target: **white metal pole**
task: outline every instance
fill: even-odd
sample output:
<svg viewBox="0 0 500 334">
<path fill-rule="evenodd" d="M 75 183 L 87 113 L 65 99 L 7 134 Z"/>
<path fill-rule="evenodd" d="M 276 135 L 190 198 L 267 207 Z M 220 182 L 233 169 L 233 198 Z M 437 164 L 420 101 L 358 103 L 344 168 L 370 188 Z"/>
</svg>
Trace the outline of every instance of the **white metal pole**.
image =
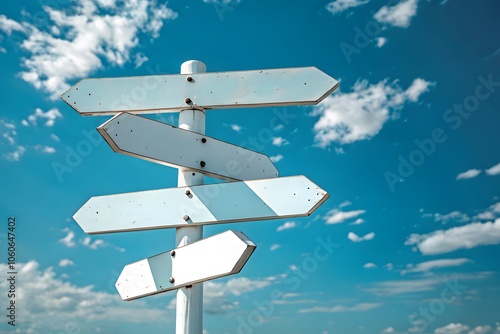
<svg viewBox="0 0 500 334">
<path fill-rule="evenodd" d="M 176 304 L 176 334 L 202 334 L 203 328 L 203 285 L 200 283 L 187 288 L 182 288 L 178 290 Z M 180 128 L 203 134 L 205 133 L 205 111 L 196 109 L 187 109 L 181 111 L 179 115 L 179 128 Z M 180 247 L 202 239 L 203 237 L 203 230 L 202 226 L 189 226 L 176 229 L 176 246 Z M 192 170 L 184 170 L 180 169 L 178 175 L 178 187 L 204 184 L 204 175 Z M 206 66 L 203 62 L 192 60 L 184 62 L 181 66 L 181 74 L 186 74 L 186 80 L 195 83 L 187 76 L 190 74 L 206 72 Z M 186 96 L 186 103 L 188 106 L 192 97 Z M 191 269 L 196 270 L 196 268 Z"/>
</svg>

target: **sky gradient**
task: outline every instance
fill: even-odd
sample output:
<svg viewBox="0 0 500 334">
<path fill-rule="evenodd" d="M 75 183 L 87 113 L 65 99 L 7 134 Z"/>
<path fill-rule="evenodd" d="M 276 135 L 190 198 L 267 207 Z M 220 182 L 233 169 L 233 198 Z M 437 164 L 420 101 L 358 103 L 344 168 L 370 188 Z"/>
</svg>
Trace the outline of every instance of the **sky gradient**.
<svg viewBox="0 0 500 334">
<path fill-rule="evenodd" d="M 500 261 L 500 113 L 500 5 L 497 1 L 433 0 L 337 0 L 333 1 L 181 0 L 30 0 L 0 3 L 0 57 L 2 101 L 0 112 L 0 226 L 0 308 L 8 308 L 8 217 L 16 218 L 16 327 L 10 326 L 3 312 L 0 333 L 174 333 L 175 324 L 175 293 L 170 292 L 130 302 L 122 302 L 113 284 L 126 264 L 175 248 L 175 232 L 171 229 L 86 236 L 71 216 L 92 196 L 177 187 L 177 170 L 113 152 L 96 130 L 110 116 L 82 117 L 58 97 L 80 79 L 178 73 L 184 60 L 202 60 L 210 72 L 314 66 L 340 81 L 340 88 L 315 106 L 207 110 L 206 135 L 269 155 L 282 176 L 304 175 L 327 191 L 331 197 L 311 217 L 205 226 L 206 237 L 231 229 L 244 232 L 258 247 L 240 274 L 208 282 L 204 286 L 204 328 L 206 333 L 371 333 L 500 334 Z M 174 126 L 179 122 L 176 112 L 146 116 Z"/>
</svg>

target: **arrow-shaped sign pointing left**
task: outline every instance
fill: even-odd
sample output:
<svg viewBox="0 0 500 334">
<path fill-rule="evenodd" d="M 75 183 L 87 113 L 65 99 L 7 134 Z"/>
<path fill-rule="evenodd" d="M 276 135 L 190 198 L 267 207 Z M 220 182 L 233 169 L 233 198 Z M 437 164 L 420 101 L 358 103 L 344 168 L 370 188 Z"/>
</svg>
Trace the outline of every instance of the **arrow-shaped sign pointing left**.
<svg viewBox="0 0 500 334">
<path fill-rule="evenodd" d="M 200 134 L 182 129 L 150 119 L 125 113 L 121 113 L 99 127 L 97 129 L 114 151 L 120 153 L 176 168 L 184 168 L 196 171 L 212 177 L 231 181 L 273 178 L 278 177 L 278 171 L 270 160 L 268 156 Z"/>
<path fill-rule="evenodd" d="M 125 266 L 115 285 L 122 299 L 127 301 L 144 297 L 155 294 L 173 290 L 190 285 L 230 275 L 239 273 L 256 248 L 255 244 L 242 233 L 231 230 L 202 240 Z"/>
</svg>

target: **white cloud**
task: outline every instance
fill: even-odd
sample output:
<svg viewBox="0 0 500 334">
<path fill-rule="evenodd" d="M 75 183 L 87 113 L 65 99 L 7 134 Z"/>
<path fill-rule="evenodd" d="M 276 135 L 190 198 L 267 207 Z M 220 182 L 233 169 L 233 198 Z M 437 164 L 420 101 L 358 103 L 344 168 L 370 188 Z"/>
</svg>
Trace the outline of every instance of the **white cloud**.
<svg viewBox="0 0 500 334">
<path fill-rule="evenodd" d="M 285 139 L 286 138 L 281 137 L 273 137 L 272 140 L 272 144 L 279 147 L 285 145 L 290 143 Z"/>
<path fill-rule="evenodd" d="M 432 291 L 437 286 L 443 283 L 441 279 L 435 277 L 427 278 L 411 280 L 401 280 L 387 281 L 379 282 L 371 284 L 371 287 L 366 288 L 366 292 L 367 291 L 379 296 L 395 295 L 428 291 Z"/>
<path fill-rule="evenodd" d="M 476 220 L 493 220 L 498 217 L 500 216 L 500 202 L 497 202 L 484 211 L 480 213 L 473 218 Z"/>
<path fill-rule="evenodd" d="M 52 135 L 51 133 L 50 138 L 57 142 L 61 141 L 60 140 L 60 139 L 57 135 L 53 134 Z"/>
<path fill-rule="evenodd" d="M 67 233 L 66 236 L 60 239 L 58 241 L 67 247 L 73 247 L 77 244 L 74 242 L 75 234 L 72 230 L 68 229 L 70 228 L 66 228 L 61 231 Z"/>
<path fill-rule="evenodd" d="M 409 101 L 416 102 L 417 102 L 420 96 L 421 95 L 426 92 L 429 91 L 429 87 L 434 85 L 432 83 L 420 78 L 416 78 L 405 92 L 407 97 Z"/>
<path fill-rule="evenodd" d="M 4 157 L 9 161 L 19 161 L 22 156 L 23 156 L 26 150 L 26 148 L 20 145 L 16 147 L 14 151 L 4 154 Z"/>
<path fill-rule="evenodd" d="M 353 222 L 348 225 L 359 225 L 364 223 L 365 221 L 364 219 L 360 218 L 357 219 Z"/>
<path fill-rule="evenodd" d="M 423 262 L 418 264 L 414 266 L 412 265 L 407 266 L 408 269 L 402 271 L 401 274 L 411 273 L 428 272 L 434 269 L 441 268 L 450 267 L 454 267 L 464 265 L 462 264 L 473 262 L 466 258 L 458 258 L 456 259 L 441 259 Z"/>
<path fill-rule="evenodd" d="M 14 29 L 21 30 L 27 35 L 21 44 L 21 48 L 29 55 L 22 58 L 22 65 L 27 69 L 20 73 L 20 77 L 38 89 L 49 93 L 53 99 L 57 99 L 69 86 L 68 81 L 85 77 L 103 66 L 103 61 L 112 65 L 121 66 L 130 61 L 132 51 L 138 44 L 143 34 L 147 37 L 157 38 L 165 20 L 175 19 L 178 15 L 163 4 L 158 4 L 154 1 L 146 0 L 123 0 L 123 4 L 116 6 L 114 0 L 86 0 L 78 2 L 73 8 L 57 10 L 44 5 L 43 9 L 48 15 L 47 28 L 42 30 L 27 21 L 17 22 L 6 18 L 0 19 L 0 28 L 8 33 Z"/>
<path fill-rule="evenodd" d="M 418 0 L 404 0 L 393 6 L 392 7 L 384 6 L 376 13 L 374 14 L 374 18 L 381 23 L 392 25 L 392 26 L 405 28 L 409 26 L 412 18 L 417 14 L 417 8 Z"/>
<path fill-rule="evenodd" d="M 360 242 L 372 240 L 375 236 L 375 233 L 371 232 L 362 237 L 359 236 L 352 232 L 349 232 L 348 235 L 348 239 L 354 242 Z"/>
<path fill-rule="evenodd" d="M 282 225 L 278 226 L 277 231 L 278 232 L 289 229 L 292 229 L 298 226 L 296 222 L 292 221 L 287 221 Z"/>
<path fill-rule="evenodd" d="M 42 109 L 38 108 L 36 108 L 35 113 L 29 116 L 28 117 L 28 121 L 36 126 L 38 118 L 39 119 L 46 119 L 45 126 L 50 127 L 54 125 L 57 118 L 62 118 L 62 114 L 60 112 L 57 108 L 53 108 L 48 111 L 44 113 Z M 23 120 L 22 124 L 26 126 L 29 124 L 24 120 Z"/>
<path fill-rule="evenodd" d="M 486 174 L 491 176 L 494 175 L 499 175 L 500 173 L 500 163 L 496 164 L 498 165 L 493 166 L 490 168 L 486 170 L 485 169 Z"/>
<path fill-rule="evenodd" d="M 434 332 L 434 334 L 458 334 L 463 333 L 469 330 L 469 327 L 465 325 L 458 323 L 451 323 L 443 327 L 437 328 Z"/>
<path fill-rule="evenodd" d="M 62 277 L 58 277 L 51 267 L 41 270 L 39 263 L 35 261 L 17 264 L 18 275 L 23 278 L 17 282 L 16 305 L 23 313 L 23 333 L 44 333 L 65 332 L 69 323 L 83 332 L 94 332 L 96 327 L 112 323 L 114 327 L 122 324 L 124 320 L 133 324 L 162 323 L 168 321 L 172 321 L 176 318 L 162 308 L 156 309 L 152 308 L 142 301 L 135 301 L 131 303 L 126 303 L 122 301 L 114 289 L 108 292 L 97 291 L 91 286 L 78 286 L 66 281 Z M 7 291 L 8 280 L 2 279 L 0 285 L 1 291 Z M 0 263 L 0 272 L 4 273 L 8 271 L 7 264 Z"/>
<path fill-rule="evenodd" d="M 482 334 L 489 333 L 493 330 L 491 326 L 487 325 L 485 326 L 478 326 L 473 329 L 472 330 L 467 333 L 469 334 Z"/>
<path fill-rule="evenodd" d="M 326 224 L 334 224 L 341 223 L 346 220 L 353 218 L 365 213 L 367 211 L 365 210 L 361 210 L 345 211 L 341 211 L 337 209 L 332 209 L 325 215 Z"/>
<path fill-rule="evenodd" d="M 351 312 L 368 311 L 383 306 L 379 303 L 360 303 L 352 306 L 335 305 L 337 306 L 329 307 L 315 306 L 315 307 L 303 309 L 299 309 L 298 313 L 328 313 L 347 312 Z"/>
<path fill-rule="evenodd" d="M 362 5 L 366 4 L 370 1 L 368 0 L 336 0 L 327 4 L 326 9 L 332 13 L 332 14 L 336 14 L 344 11 L 350 8 L 353 8 Z"/>
<path fill-rule="evenodd" d="M 226 282 L 209 281 L 204 283 L 204 312 L 211 314 L 223 314 L 228 311 L 233 310 L 239 307 L 238 301 L 233 300 L 233 298 L 241 295 L 265 288 L 272 284 L 270 278 L 265 278 L 257 280 L 252 280 L 245 277 L 232 278 Z"/>
<path fill-rule="evenodd" d="M 440 230 L 427 234 L 411 234 L 404 245 L 416 245 L 422 254 L 427 255 L 447 253 L 460 249 L 470 249 L 478 246 L 500 244 L 500 217 L 493 222 L 481 223 L 477 222 L 457 227 L 451 228 L 447 230 Z"/>
<path fill-rule="evenodd" d="M 142 53 L 137 53 L 135 56 L 135 67 L 136 69 L 140 67 L 146 62 L 150 59 Z"/>
<path fill-rule="evenodd" d="M 346 144 L 361 140 L 370 139 L 380 132 L 383 126 L 390 118 L 398 118 L 397 110 L 401 109 L 407 101 L 416 102 L 421 94 L 425 92 L 423 83 L 428 81 L 418 78 L 413 81 L 409 89 L 405 91 L 400 88 L 396 82 L 388 83 L 387 79 L 376 84 L 371 84 L 366 80 L 356 82 L 351 93 L 336 93 L 327 97 L 315 107 L 311 115 L 320 117 L 314 126 L 316 144 L 324 148 L 335 142 Z"/>
<path fill-rule="evenodd" d="M 272 246 L 271 244 L 270 251 L 274 251 L 282 247 L 281 246 L 280 244 L 273 244 Z"/>
<path fill-rule="evenodd" d="M 12 35 L 10 34 L 14 31 L 24 31 L 24 29 L 22 25 L 15 21 L 8 18 L 4 15 L 0 15 L 0 30 L 5 32 L 8 35 Z"/>
<path fill-rule="evenodd" d="M 363 268 L 367 269 L 376 268 L 377 266 L 376 264 L 369 262 L 367 264 L 366 262 L 363 266 Z"/>
<path fill-rule="evenodd" d="M 481 170 L 475 169 L 470 169 L 465 172 L 458 174 L 456 178 L 457 180 L 474 178 L 474 177 L 478 176 L 481 172 Z"/>
<path fill-rule="evenodd" d="M 454 211 L 447 214 L 442 214 L 436 213 L 433 215 L 431 215 L 434 219 L 437 222 L 441 222 L 444 224 L 450 222 L 448 221 L 453 221 L 461 223 L 470 221 L 470 218 L 465 214 L 461 212 L 457 211 Z"/>
<path fill-rule="evenodd" d="M 95 240 L 92 242 L 90 237 L 85 237 L 84 239 L 79 242 L 82 244 L 82 245 L 94 250 L 105 246 L 105 244 L 104 240 L 100 239 Z"/>
<path fill-rule="evenodd" d="M 237 132 L 240 132 L 242 129 L 243 128 L 239 125 L 235 124 L 231 124 L 231 129 Z"/>
<path fill-rule="evenodd" d="M 278 154 L 274 156 L 269 157 L 271 158 L 270 159 L 273 163 L 281 161 L 284 157 L 282 156 L 284 155 Z"/>
<path fill-rule="evenodd" d="M 391 263 L 387 263 L 385 266 L 385 267 L 388 271 L 392 271 L 394 269 L 394 265 Z"/>
<path fill-rule="evenodd" d="M 383 37 L 377 37 L 376 40 L 376 44 L 377 42 L 376 46 L 380 48 L 384 46 L 387 42 L 387 38 Z"/>
<path fill-rule="evenodd" d="M 381 334 L 384 334 L 395 333 L 395 331 L 393 327 L 389 327 L 387 328 L 383 330 L 382 330 Z"/>
<path fill-rule="evenodd" d="M 54 154 L 56 151 L 56 149 L 50 146 L 38 145 L 36 145 L 35 148 L 38 151 L 44 153 L 50 154 Z"/>
<path fill-rule="evenodd" d="M 68 259 L 61 259 L 59 262 L 59 266 L 62 267 L 73 266 L 74 264 L 74 262 L 72 260 Z"/>
<path fill-rule="evenodd" d="M 340 204 L 339 205 L 338 207 L 339 209 L 345 207 L 352 205 L 352 202 L 347 200 L 348 201 L 345 201 Z"/>
</svg>

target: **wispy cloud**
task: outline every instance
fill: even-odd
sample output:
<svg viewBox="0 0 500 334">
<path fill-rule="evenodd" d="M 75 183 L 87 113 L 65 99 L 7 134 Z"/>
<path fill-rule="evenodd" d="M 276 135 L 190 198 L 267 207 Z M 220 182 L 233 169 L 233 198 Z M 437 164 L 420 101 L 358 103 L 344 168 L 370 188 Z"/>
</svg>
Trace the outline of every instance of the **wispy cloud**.
<svg viewBox="0 0 500 334">
<path fill-rule="evenodd" d="M 344 221 L 349 219 L 354 218 L 366 212 L 366 210 L 341 211 L 337 209 L 333 209 L 328 212 L 324 218 L 327 224 L 336 224 L 344 222 Z"/>
<path fill-rule="evenodd" d="M 486 170 L 485 169 L 486 174 L 491 176 L 495 175 L 499 175 L 500 173 L 500 163 L 496 164 L 498 165 L 493 166 L 490 168 Z"/>
<path fill-rule="evenodd" d="M 235 124 L 231 124 L 230 126 L 232 130 L 234 130 L 236 132 L 241 132 L 242 128 L 242 126 Z"/>
<path fill-rule="evenodd" d="M 74 262 L 72 260 L 68 259 L 61 259 L 59 262 L 59 266 L 62 267 L 73 266 L 74 264 Z"/>
<path fill-rule="evenodd" d="M 270 156 L 270 159 L 273 163 L 281 161 L 284 158 L 283 155 L 279 154 L 272 156 Z"/>
<path fill-rule="evenodd" d="M 342 12 L 348 9 L 360 6 L 368 3 L 370 1 L 368 0 L 336 0 L 327 4 L 326 9 L 333 14 L 337 14 Z"/>
<path fill-rule="evenodd" d="M 372 240 L 375 236 L 375 232 L 371 232 L 361 237 L 356 234 L 352 232 L 349 232 L 348 235 L 348 239 L 354 242 L 360 242 Z"/>
<path fill-rule="evenodd" d="M 427 255 L 440 254 L 452 252 L 459 249 L 471 249 L 479 246 L 500 244 L 500 217 L 493 222 L 480 223 L 478 222 L 472 223 L 458 227 L 451 228 L 446 230 L 440 230 L 427 234 L 411 234 L 406 241 L 404 245 L 415 245 L 422 254 Z"/>
<path fill-rule="evenodd" d="M 58 241 L 67 247 L 72 247 L 76 246 L 76 244 L 74 240 L 75 236 L 75 233 L 71 230 L 69 228 L 65 228 L 61 231 L 67 234 L 66 235 L 66 236 L 60 239 Z"/>
<path fill-rule="evenodd" d="M 417 102 L 421 95 L 427 91 L 432 84 L 424 79 L 416 78 L 407 90 L 402 90 L 395 82 L 389 83 L 387 79 L 376 84 L 370 84 L 366 79 L 356 82 L 351 93 L 336 93 L 327 97 L 318 105 L 314 109 L 311 116 L 321 116 L 314 126 L 315 136 L 315 141 L 319 147 L 327 147 L 334 142 L 346 144 L 361 140 L 370 139 L 379 133 L 385 123 L 392 118 L 397 118 L 397 110 L 401 109 L 407 101 Z"/>
<path fill-rule="evenodd" d="M 275 146 L 281 146 L 289 144 L 289 143 L 285 138 L 281 137 L 273 137 L 272 140 L 272 144 Z"/>
<path fill-rule="evenodd" d="M 363 266 L 363 268 L 367 269 L 376 268 L 377 268 L 377 265 L 373 263 L 369 262 L 367 264 L 366 262 Z"/>
<path fill-rule="evenodd" d="M 296 222 L 292 221 L 287 221 L 282 225 L 278 226 L 277 231 L 278 232 L 280 232 L 288 229 L 292 229 L 298 226 Z"/>
<path fill-rule="evenodd" d="M 272 246 L 271 244 L 270 251 L 274 251 L 282 247 L 280 244 L 273 244 Z"/>
<path fill-rule="evenodd" d="M 470 328 L 467 326 L 460 323 L 451 323 L 447 325 L 442 327 L 440 327 L 435 329 L 434 334 L 458 334 L 467 332 Z M 474 334 L 474 331 L 469 333 Z"/>
<path fill-rule="evenodd" d="M 456 259 L 441 259 L 423 262 L 419 263 L 415 265 L 412 264 L 407 266 L 407 269 L 403 270 L 400 274 L 415 273 L 428 272 L 432 270 L 437 269 L 449 267 L 455 267 L 460 266 L 464 264 L 473 262 L 469 259 L 465 258 L 458 258 Z"/>
<path fill-rule="evenodd" d="M 489 207 L 489 208 L 476 215 L 473 220 L 493 220 L 498 217 L 500 216 L 500 202 L 497 202 Z"/>
<path fill-rule="evenodd" d="M 299 309 L 298 313 L 327 313 L 350 312 L 356 312 L 373 310 L 373 309 L 381 307 L 383 305 L 380 303 L 361 303 L 351 306 L 338 305 L 330 307 L 316 306 L 311 308 Z"/>
<path fill-rule="evenodd" d="M 481 170 L 475 169 L 471 169 L 457 175 L 456 179 L 459 180 L 468 179 L 476 177 L 480 174 L 481 174 Z"/>
<path fill-rule="evenodd" d="M 55 123 L 56 120 L 63 117 L 59 110 L 57 108 L 53 108 L 46 112 L 43 112 L 43 110 L 37 107 L 35 111 L 32 115 L 28 116 L 28 121 L 24 120 L 22 120 L 22 124 L 28 127 L 30 123 L 34 125 L 37 125 L 37 120 L 40 119 L 46 120 L 45 121 L 44 125 L 48 127 L 52 127 Z"/>
</svg>

